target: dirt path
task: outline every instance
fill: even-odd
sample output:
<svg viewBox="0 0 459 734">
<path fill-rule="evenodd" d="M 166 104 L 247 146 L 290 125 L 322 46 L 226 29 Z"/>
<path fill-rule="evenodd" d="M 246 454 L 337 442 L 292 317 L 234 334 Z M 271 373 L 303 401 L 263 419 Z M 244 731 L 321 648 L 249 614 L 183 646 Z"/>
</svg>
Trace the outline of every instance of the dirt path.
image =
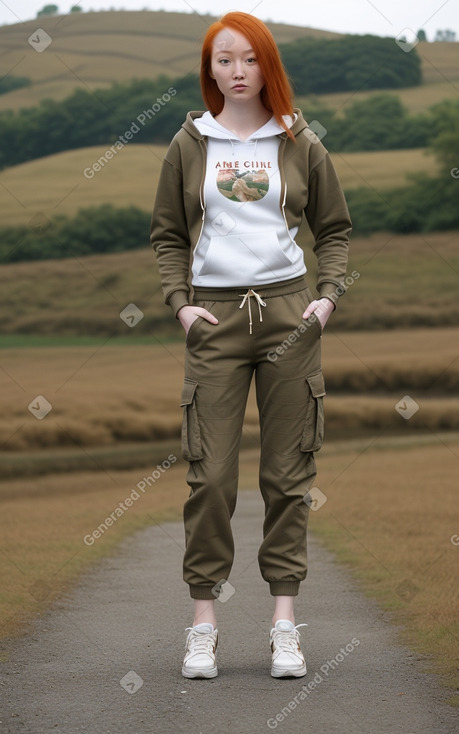
<svg viewBox="0 0 459 734">
<path fill-rule="evenodd" d="M 217 678 L 210 680 L 185 680 L 180 673 L 187 625 L 191 623 L 191 606 L 186 585 L 182 582 L 183 529 L 180 523 L 166 524 L 141 531 L 123 543 L 116 555 L 85 576 L 77 588 L 35 624 L 32 634 L 9 644 L 9 661 L 2 664 L 0 730 L 5 733 L 178 734 L 221 734 L 260 734 L 274 730 L 287 734 L 343 734 L 452 734 L 459 729 L 458 713 L 444 703 L 446 696 L 434 676 L 422 672 L 424 661 L 397 643 L 395 631 L 385 614 L 372 602 L 363 597 L 346 571 L 336 565 L 331 555 L 310 538 L 310 572 L 296 605 L 297 623 L 308 622 L 302 633 L 302 645 L 307 657 L 308 673 L 305 678 L 276 680 L 270 677 L 269 631 L 273 604 L 266 585 L 260 578 L 256 557 L 261 535 L 262 504 L 258 492 L 241 491 L 234 521 L 236 560 L 230 580 L 235 593 L 223 603 L 217 603 L 220 637 Z"/>
</svg>

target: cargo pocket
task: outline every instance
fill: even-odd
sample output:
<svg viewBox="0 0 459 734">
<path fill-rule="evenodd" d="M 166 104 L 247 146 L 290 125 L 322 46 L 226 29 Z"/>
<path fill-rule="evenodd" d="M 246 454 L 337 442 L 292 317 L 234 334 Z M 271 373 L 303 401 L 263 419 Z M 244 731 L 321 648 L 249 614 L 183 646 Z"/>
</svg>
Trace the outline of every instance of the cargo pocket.
<svg viewBox="0 0 459 734">
<path fill-rule="evenodd" d="M 190 461 L 196 461 L 203 458 L 199 423 L 195 399 L 195 394 L 198 383 L 185 379 L 182 392 L 181 403 L 183 410 L 183 416 L 181 438 L 182 455 L 185 460 Z"/>
<path fill-rule="evenodd" d="M 304 428 L 300 445 L 301 452 L 314 452 L 319 450 L 322 445 L 324 433 L 324 414 L 323 397 L 326 395 L 325 390 L 323 374 L 321 369 L 305 378 L 309 386 L 310 394 L 310 398 L 307 409 Z"/>
</svg>

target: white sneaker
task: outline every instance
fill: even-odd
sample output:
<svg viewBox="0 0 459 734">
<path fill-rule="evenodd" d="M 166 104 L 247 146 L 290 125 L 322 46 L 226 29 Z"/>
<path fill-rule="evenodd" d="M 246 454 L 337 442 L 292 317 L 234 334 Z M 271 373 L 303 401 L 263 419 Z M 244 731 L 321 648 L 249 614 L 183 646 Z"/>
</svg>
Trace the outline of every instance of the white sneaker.
<svg viewBox="0 0 459 734">
<path fill-rule="evenodd" d="M 213 625 L 209 623 L 202 623 L 190 628 L 185 628 L 189 633 L 186 642 L 186 651 L 182 669 L 182 675 L 187 678 L 212 678 L 217 676 L 216 654 L 216 650 L 218 642 L 218 630 L 213 628 Z"/>
<path fill-rule="evenodd" d="M 300 648 L 298 627 L 307 626 L 306 624 L 302 624 L 295 626 L 290 620 L 278 620 L 270 633 L 270 639 L 272 654 L 272 661 L 271 676 L 276 678 L 285 677 L 301 677 L 305 675 L 307 671 L 304 657 Z"/>
</svg>

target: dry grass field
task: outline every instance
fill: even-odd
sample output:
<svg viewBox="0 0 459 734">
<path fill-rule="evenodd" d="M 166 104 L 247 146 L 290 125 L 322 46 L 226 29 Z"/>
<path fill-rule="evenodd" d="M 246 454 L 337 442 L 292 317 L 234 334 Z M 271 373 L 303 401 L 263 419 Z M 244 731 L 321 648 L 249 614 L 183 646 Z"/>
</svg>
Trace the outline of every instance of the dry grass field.
<svg viewBox="0 0 459 734">
<path fill-rule="evenodd" d="M 457 43 L 433 43 L 421 42 L 416 47 L 422 63 L 423 84 L 418 86 L 400 90 L 386 90 L 390 93 L 398 95 L 407 109 L 412 113 L 419 113 L 448 98 L 457 98 L 459 91 L 459 71 Z M 346 92 L 321 95 L 319 100 L 340 114 L 349 102 L 364 100 L 376 93 L 374 92 Z"/>
<path fill-rule="evenodd" d="M 33 82 L 31 87 L 0 96 L 0 109 L 15 109 L 32 106 L 46 98 L 59 100 L 71 94 L 76 86 L 93 89 L 108 86 L 116 81 L 125 81 L 135 78 L 154 78 L 163 73 L 171 77 L 183 76 L 191 72 L 197 73 L 202 39 L 214 17 L 191 13 L 139 12 L 111 12 L 74 14 L 39 19 L 0 28 L 0 43 L 2 50 L 0 77 L 14 69 L 14 74 L 29 77 Z M 323 37 L 336 37 L 335 33 L 284 24 L 268 23 L 277 41 L 282 43 L 306 36 Z M 50 46 L 39 56 L 26 39 L 41 26 L 53 40 Z"/>
<path fill-rule="evenodd" d="M 20 89 L 0 97 L 0 110 L 33 106 L 45 98 L 60 100 L 72 93 L 76 86 L 93 89 L 108 86 L 115 81 L 125 81 L 135 78 L 154 78 L 163 73 L 174 78 L 197 70 L 202 36 L 214 17 L 188 13 L 145 12 L 139 11 L 73 14 L 39 19 L 0 28 L 0 43 L 3 51 L 0 66 L 1 77 L 14 70 L 13 74 L 29 77 L 33 83 L 29 88 Z M 459 78 L 455 44 L 422 42 L 417 48 L 422 60 L 424 86 L 403 91 L 403 102 L 413 111 L 419 111 L 444 98 L 457 95 L 457 86 L 452 86 Z M 334 33 L 297 26 L 268 23 L 278 43 L 288 42 L 306 36 L 328 38 L 337 37 Z M 52 43 L 37 61 L 37 54 L 27 40 L 41 26 L 52 39 Z M 350 98 L 357 99 L 366 94 L 357 92 L 338 95 L 327 95 L 322 99 L 338 111 Z"/>
<path fill-rule="evenodd" d="M 34 451 L 71 449 L 82 456 L 82 467 L 87 466 L 87 456 L 93 448 L 111 447 L 115 454 L 121 444 L 174 441 L 179 437 L 181 414 L 178 406 L 183 373 L 183 341 L 148 345 L 115 345 L 103 340 L 97 345 L 82 347 L 11 348 L 0 351 L 0 389 L 3 396 L 0 423 L 1 458 L 16 460 L 15 472 L 21 473 L 20 465 L 23 457 Z M 326 331 L 323 338 L 324 369 L 327 387 L 327 424 L 332 435 L 343 438 L 369 431 L 404 434 L 408 432 L 433 433 L 459 428 L 459 332 L 457 328 L 402 330 L 383 332 L 356 332 Z M 406 394 L 419 405 L 419 411 L 406 421 L 394 407 Z M 257 416 L 254 398 L 252 393 L 246 417 L 246 436 L 257 438 Z M 47 415 L 40 417 L 44 399 L 52 406 Z"/>
<path fill-rule="evenodd" d="M 180 327 L 164 304 L 155 259 L 149 245 L 141 249 L 127 252 L 40 262 L 14 263 L 0 267 L 0 309 L 3 336 L 21 334 L 33 337 L 100 336 L 102 341 L 112 336 L 150 339 L 181 336 Z M 333 328 L 367 330 L 416 326 L 451 326 L 459 324 L 459 303 L 457 297 L 459 258 L 456 232 L 406 236 L 379 233 L 363 238 L 352 238 L 350 250 L 349 274 L 356 270 L 359 275 L 333 315 Z M 133 301 L 145 315 L 133 330 L 120 319 L 120 312 Z M 310 250 L 311 243 L 305 231 L 303 239 L 312 291 L 315 283 L 315 259 Z"/>
<path fill-rule="evenodd" d="M 150 212 L 152 207 L 159 173 L 166 146 L 131 144 L 126 146 L 91 179 L 84 177 L 84 170 L 91 167 L 106 152 L 107 147 L 99 146 L 63 152 L 8 168 L 0 172 L 0 208 L 2 212 L 1 226 L 26 225 L 39 212 L 50 218 L 60 213 L 72 217 L 80 208 L 107 203 L 121 207 L 133 205 Z M 423 150 L 413 150 L 334 154 L 333 158 L 344 189 L 367 185 L 379 189 L 405 185 L 407 174 L 416 173 L 437 174 L 437 165 L 435 159 Z"/>
</svg>

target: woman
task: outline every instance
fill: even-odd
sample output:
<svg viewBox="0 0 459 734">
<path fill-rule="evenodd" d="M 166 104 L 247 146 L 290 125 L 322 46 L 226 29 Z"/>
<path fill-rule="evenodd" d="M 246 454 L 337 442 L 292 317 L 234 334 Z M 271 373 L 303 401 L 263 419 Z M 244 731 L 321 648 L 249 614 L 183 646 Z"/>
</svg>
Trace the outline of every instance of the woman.
<svg viewBox="0 0 459 734">
<path fill-rule="evenodd" d="M 271 32 L 260 20 L 241 12 L 231 12 L 208 28 L 202 47 L 201 88 L 207 112 L 191 112 L 166 153 L 158 187 L 151 228 L 151 242 L 156 253 L 165 297 L 186 332 L 185 375 L 181 405 L 184 410 L 182 433 L 183 456 L 189 463 L 187 479 L 191 491 L 184 507 L 185 536 L 184 577 L 194 601 L 194 620 L 188 635 L 182 673 L 186 678 L 217 676 L 216 653 L 218 634 L 214 603 L 230 573 L 234 551 L 230 520 L 235 508 L 238 477 L 238 451 L 250 382 L 255 375 L 261 434 L 260 487 L 266 508 L 258 565 L 276 603 L 270 638 L 272 653 L 271 676 L 305 676 L 306 666 L 294 617 L 294 599 L 307 572 L 306 539 L 308 508 L 305 498 L 316 474 L 314 454 L 322 445 L 324 388 L 319 347 L 322 331 L 343 289 L 351 225 L 344 195 L 326 150 L 308 127 L 299 109 L 293 109 L 291 89 Z M 313 249 L 318 259 L 317 299 L 313 299 L 304 279 L 306 271 L 303 252 L 294 240 L 304 215 L 316 240 Z"/>
</svg>

